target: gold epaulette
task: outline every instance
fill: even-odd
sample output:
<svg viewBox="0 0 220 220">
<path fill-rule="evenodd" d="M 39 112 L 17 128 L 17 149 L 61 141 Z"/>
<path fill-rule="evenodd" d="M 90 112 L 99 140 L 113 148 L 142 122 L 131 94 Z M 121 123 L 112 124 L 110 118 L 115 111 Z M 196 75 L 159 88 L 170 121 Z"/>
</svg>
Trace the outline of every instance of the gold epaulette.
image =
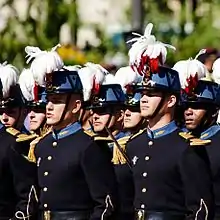
<svg viewBox="0 0 220 220">
<path fill-rule="evenodd" d="M 36 138 L 30 143 L 30 147 L 28 155 L 28 160 L 31 162 L 36 163 L 35 151 L 35 148 L 38 142 L 46 136 L 52 131 L 50 130 L 49 129 L 46 133 L 41 136 L 40 136 Z"/>
<path fill-rule="evenodd" d="M 189 145 L 192 146 L 200 146 L 204 145 L 203 146 L 208 144 L 211 143 L 211 140 L 203 140 L 199 138 L 196 137 L 189 132 L 180 132 L 179 135 L 187 141 L 189 141 Z"/>
<path fill-rule="evenodd" d="M 191 140 L 189 139 L 195 138 L 190 132 L 179 132 L 179 135 L 186 140 Z"/>
<path fill-rule="evenodd" d="M 113 164 L 125 164 L 126 162 L 126 160 L 123 155 L 118 148 L 114 142 L 113 152 L 113 156 L 112 160 Z M 117 141 L 120 146 L 122 151 L 125 152 L 126 152 L 126 146 L 128 139 L 129 141 L 130 136 L 127 136 L 123 137 L 117 140 Z"/>
<path fill-rule="evenodd" d="M 16 136 L 22 133 L 18 130 L 14 128 L 10 127 L 6 129 L 6 133 L 7 132 L 13 136 Z"/>
<path fill-rule="evenodd" d="M 198 138 L 194 138 L 190 140 L 190 146 L 201 146 L 202 145 L 203 146 L 211 143 L 211 140 L 203 140 Z"/>
<path fill-rule="evenodd" d="M 112 137 L 102 137 L 97 135 L 95 136 L 94 137 L 94 141 L 114 141 L 110 138 Z"/>
<path fill-rule="evenodd" d="M 94 137 L 96 134 L 91 130 L 84 130 L 84 134 L 85 133 L 91 137 Z"/>
<path fill-rule="evenodd" d="M 145 131 L 146 131 L 146 127 L 145 129 L 142 129 L 140 130 L 136 133 L 129 137 L 131 138 L 128 140 L 131 140 L 135 138 L 141 134 Z"/>
<path fill-rule="evenodd" d="M 25 134 L 19 134 L 16 139 L 16 142 L 20 142 L 33 140 L 34 139 L 38 137 L 38 135 L 34 133 L 35 134 L 29 134 L 31 135 Z"/>
</svg>

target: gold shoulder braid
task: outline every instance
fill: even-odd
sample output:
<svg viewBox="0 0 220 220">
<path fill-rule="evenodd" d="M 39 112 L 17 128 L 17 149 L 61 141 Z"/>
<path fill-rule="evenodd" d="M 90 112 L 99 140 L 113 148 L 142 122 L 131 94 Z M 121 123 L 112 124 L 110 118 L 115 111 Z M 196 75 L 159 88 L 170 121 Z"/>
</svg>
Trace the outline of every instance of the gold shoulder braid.
<svg viewBox="0 0 220 220">
<path fill-rule="evenodd" d="M 130 140 L 131 140 L 135 138 L 141 134 L 145 131 L 146 131 L 146 127 L 145 129 L 142 129 L 138 132 L 131 136 L 130 137 L 129 141 Z"/>
<path fill-rule="evenodd" d="M 43 135 L 36 138 L 30 143 L 30 147 L 28 155 L 28 160 L 31 162 L 36 163 L 36 159 L 34 151 L 35 149 L 36 144 L 47 135 L 51 132 L 51 129 L 48 129 L 47 132 L 46 131 Z"/>
<path fill-rule="evenodd" d="M 85 132 L 88 136 L 93 137 L 96 135 L 92 130 L 84 130 L 84 134 Z"/>
<path fill-rule="evenodd" d="M 18 134 L 16 140 L 16 142 L 20 142 L 33 140 L 34 139 L 38 137 L 39 136 L 35 133 L 29 135 L 27 134 Z"/>
<path fill-rule="evenodd" d="M 190 140 L 190 146 L 199 146 L 204 145 L 202 146 L 207 145 L 211 143 L 211 140 L 203 140 L 198 138 L 194 138 Z"/>
<path fill-rule="evenodd" d="M 192 146 L 199 146 L 203 145 L 203 146 L 208 144 L 211 143 L 211 140 L 203 140 L 194 136 L 189 132 L 180 132 L 179 135 L 187 141 L 189 141 L 189 145 Z"/>
<path fill-rule="evenodd" d="M 18 130 L 14 128 L 10 127 L 6 129 L 6 133 L 7 132 L 13 136 L 16 136 L 22 133 Z"/>
<path fill-rule="evenodd" d="M 96 141 L 112 141 L 110 142 L 114 141 L 110 138 L 112 137 L 103 137 L 96 135 L 93 136 L 95 142 Z"/>
<path fill-rule="evenodd" d="M 112 160 L 113 164 L 126 164 L 127 161 L 126 160 L 123 155 L 118 148 L 114 142 L 113 151 L 113 156 Z M 125 152 L 126 152 L 126 148 L 125 150 L 128 139 L 129 141 L 130 136 L 126 136 L 124 137 L 123 137 L 117 140 L 117 141 L 120 146 L 122 151 Z"/>
</svg>

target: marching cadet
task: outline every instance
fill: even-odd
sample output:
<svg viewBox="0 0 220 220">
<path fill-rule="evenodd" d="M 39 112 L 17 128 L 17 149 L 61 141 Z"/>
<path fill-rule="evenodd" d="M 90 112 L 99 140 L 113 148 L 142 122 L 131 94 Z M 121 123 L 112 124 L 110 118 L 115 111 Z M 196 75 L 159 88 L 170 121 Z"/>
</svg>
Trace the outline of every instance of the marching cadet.
<svg viewBox="0 0 220 220">
<path fill-rule="evenodd" d="M 99 92 L 100 86 L 103 82 L 105 78 L 105 75 L 108 73 L 106 69 L 101 66 L 101 65 L 89 62 L 85 64 L 84 65 L 84 66 L 78 70 L 78 73 L 82 83 L 83 89 L 83 101 L 82 112 L 80 117 L 82 126 L 84 130 L 90 131 L 90 134 L 93 135 L 92 130 L 92 115 L 90 110 L 89 107 L 91 104 L 91 96 L 95 95 Z"/>
<path fill-rule="evenodd" d="M 120 138 L 125 136 L 125 133 L 122 131 L 123 127 L 123 118 L 124 114 L 123 109 L 124 108 L 125 96 L 122 89 L 120 84 L 114 84 L 114 78 L 111 74 L 107 74 L 104 82 L 100 87 L 98 94 L 93 96 L 91 102 L 90 108 L 92 111 L 93 116 L 92 121 L 94 131 L 98 136 L 94 139 L 97 141 L 102 139 L 104 142 L 109 141 L 109 146 L 112 151 L 113 141 L 110 136 L 109 131 L 116 140 Z"/>
<path fill-rule="evenodd" d="M 197 77 L 197 80 L 194 80 L 194 83 L 188 81 L 188 86 L 182 85 L 183 92 L 182 93 L 182 106 L 185 110 L 184 112 L 185 126 L 192 134 L 197 136 L 204 140 L 211 139 L 211 144 L 206 147 L 207 152 L 209 157 L 212 174 L 213 183 L 214 187 L 215 209 L 215 219 L 220 219 L 220 176 L 219 172 L 220 166 L 219 145 L 220 131 L 220 126 L 216 124 L 217 117 L 220 106 L 220 86 L 217 82 L 219 81 L 219 75 L 217 79 L 214 77 L 219 74 L 220 64 L 219 66 L 219 61 L 216 60 L 213 66 L 213 77 L 216 82 L 211 81 L 206 80 L 206 78 L 199 78 L 200 72 L 198 66 L 196 68 L 194 61 L 181 61 L 174 66 L 177 70 L 178 68 L 182 74 L 183 82 L 187 80 L 190 76 L 183 70 L 191 69 L 190 75 L 192 80 L 196 73 Z M 196 64 L 201 66 L 202 64 Z"/>
<path fill-rule="evenodd" d="M 95 144 L 91 137 L 85 134 L 78 120 L 80 112 L 82 100 L 82 84 L 76 71 L 70 71 L 62 69 L 63 63 L 60 57 L 55 51 L 56 47 L 49 52 L 41 51 L 37 48 L 28 47 L 27 50 L 30 59 L 34 57 L 30 68 L 33 73 L 38 85 L 46 87 L 47 98 L 48 102 L 46 108 L 46 120 L 47 124 L 52 126 L 52 132 L 44 137 L 36 144 L 34 152 L 38 169 L 38 181 L 40 190 L 39 207 L 39 219 L 76 219 L 81 220 L 92 219 L 90 220 L 111 219 L 116 199 L 115 197 L 116 193 L 113 168 L 102 148 Z"/>
<path fill-rule="evenodd" d="M 137 73 L 132 70 L 130 66 L 126 66 L 128 67 L 122 67 L 116 72 L 115 77 L 115 81 L 119 83 L 121 86 L 125 94 L 126 98 L 124 111 L 123 128 L 124 132 L 128 134 L 129 135 L 135 134 L 136 133 L 145 126 L 145 121 L 140 112 L 140 103 L 141 93 L 137 92 L 135 92 L 136 86 L 137 83 L 141 81 L 142 77 L 140 77 Z"/>
<path fill-rule="evenodd" d="M 144 124 L 144 120 L 141 115 L 140 110 L 140 102 L 141 94 L 135 91 L 135 85 L 140 78 L 138 74 L 132 70 L 130 66 L 126 66 L 128 67 L 123 67 L 118 70 L 115 75 L 115 81 L 120 84 L 125 94 L 126 98 L 125 102 L 124 125 L 124 129 L 126 132 L 126 136 L 121 138 L 117 140 L 119 147 L 114 143 L 113 152 L 113 157 L 112 162 L 113 162 L 117 179 L 118 188 L 119 196 L 119 210 L 116 219 L 121 220 L 134 220 L 134 209 L 133 205 L 134 193 L 134 188 L 131 170 L 130 162 L 126 160 L 125 151 L 126 144 L 130 137 L 131 136 L 138 132 L 142 129 Z"/>
<path fill-rule="evenodd" d="M 213 213 L 213 201 L 212 186 L 210 174 L 206 160 L 206 153 L 205 148 L 201 145 L 209 142 L 193 139 L 191 139 L 190 145 L 184 141 L 173 119 L 175 108 L 178 102 L 181 86 L 178 72 L 169 68 L 162 66 L 166 58 L 166 51 L 165 44 L 158 42 L 151 32 L 153 25 L 149 24 L 145 31 L 145 35 L 132 40 L 134 43 L 129 51 L 130 59 L 130 63 L 133 69 L 143 76 L 143 80 L 138 89 L 142 94 L 140 102 L 141 115 L 148 120 L 147 130 L 141 132 L 130 139 L 125 150 L 132 164 L 132 171 L 135 189 L 134 205 L 136 210 L 136 219 L 145 219 L 150 220 L 155 219 L 159 220 L 192 219 L 212 219 Z"/>
<path fill-rule="evenodd" d="M 24 135 L 17 129 L 21 129 L 25 115 L 24 106 L 25 108 L 25 100 L 18 84 L 18 70 L 14 66 L 5 63 L 0 66 L 1 93 L 1 97 L 0 108 L 2 118 L 1 119 L 2 123 L 0 126 L 0 137 L 2 144 L 1 143 L 0 162 L 0 177 L 1 181 L 0 186 L 0 219 L 6 220 L 11 219 L 19 219 L 23 217 L 23 213 L 32 212 L 31 207 L 27 204 L 29 196 L 31 199 L 30 188 L 26 191 L 28 183 L 28 179 L 23 179 L 20 177 L 18 182 L 17 169 L 17 165 L 21 166 L 23 162 L 19 154 L 15 151 L 16 141 L 15 143 L 16 138 L 19 138 Z"/>
</svg>

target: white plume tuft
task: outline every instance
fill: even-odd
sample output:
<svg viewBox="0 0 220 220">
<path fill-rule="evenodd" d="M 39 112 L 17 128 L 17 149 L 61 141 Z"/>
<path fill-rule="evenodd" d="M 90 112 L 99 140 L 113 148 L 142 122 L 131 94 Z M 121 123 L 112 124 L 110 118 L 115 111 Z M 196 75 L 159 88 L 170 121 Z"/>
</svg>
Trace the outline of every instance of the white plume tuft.
<svg viewBox="0 0 220 220">
<path fill-rule="evenodd" d="M 152 28 L 153 28 L 153 24 L 151 23 L 149 24 L 148 24 L 146 28 L 143 36 L 139 34 L 136 33 L 132 33 L 137 36 L 139 36 L 132 39 L 127 42 L 128 43 L 134 42 L 134 43 L 129 51 L 129 59 L 130 65 L 134 66 L 136 67 L 135 71 L 136 71 L 140 72 L 137 70 L 138 68 L 141 64 L 143 57 L 147 57 L 146 56 L 150 59 L 156 59 L 160 60 L 162 66 L 164 64 L 166 60 L 167 50 L 166 48 L 170 48 L 174 50 L 176 49 L 174 46 L 157 41 L 155 36 L 151 34 Z"/>
<path fill-rule="evenodd" d="M 135 84 L 138 83 L 139 75 L 140 74 L 138 74 L 132 70 L 130 66 L 125 66 L 127 67 L 122 67 L 119 69 L 118 70 L 115 75 L 115 81 L 119 84 L 120 84 L 124 92 L 125 94 L 126 92 L 126 86 L 129 85 Z"/>
<path fill-rule="evenodd" d="M 199 61 L 195 59 L 188 59 L 190 60 L 185 60 L 179 61 L 174 65 L 173 69 L 177 71 L 179 74 L 179 76 L 182 90 L 183 89 L 187 89 L 185 88 L 192 86 L 190 85 L 189 84 L 190 80 L 193 81 L 197 81 L 205 77 L 206 75 L 207 69 L 204 64 Z"/>
<path fill-rule="evenodd" d="M 105 78 L 105 75 L 109 73 L 108 72 L 105 68 L 104 69 L 101 65 L 88 62 L 80 69 L 78 71 L 79 76 L 81 80 L 83 87 L 83 89 L 84 101 L 88 101 L 90 98 L 92 91 L 99 88 L 99 87 L 103 82 Z"/>
<path fill-rule="evenodd" d="M 115 76 L 112 74 L 110 73 L 106 75 L 104 80 L 103 85 L 108 84 L 118 84 L 115 79 Z"/>
<path fill-rule="evenodd" d="M 215 82 L 219 84 L 220 84 L 220 58 L 219 58 L 213 63 L 212 70 L 213 70 L 212 77 L 214 81 Z"/>
<path fill-rule="evenodd" d="M 60 70 L 64 65 L 64 64 L 61 58 L 56 51 L 57 47 L 61 46 L 58 43 L 58 45 L 52 48 L 51 51 L 41 51 L 38 47 L 34 47 L 30 46 L 25 47 L 25 51 L 27 54 L 26 58 L 27 57 L 28 57 L 27 62 L 28 63 L 33 59 L 32 63 L 31 64 L 30 69 L 33 73 L 34 78 L 38 85 L 43 86 L 45 85 L 45 77 L 47 73 L 50 73 L 54 71 Z"/>
<path fill-rule="evenodd" d="M 34 99 L 34 89 L 35 83 L 34 79 L 33 74 L 30 70 L 31 69 L 23 69 L 23 70 L 20 75 L 19 80 L 19 84 L 23 95 L 27 101 L 33 101 Z"/>
<path fill-rule="evenodd" d="M 0 64 L 0 79 L 2 83 L 3 89 L 2 87 L 3 98 L 8 98 L 10 94 L 10 90 L 11 86 L 15 86 L 17 84 L 18 80 L 19 73 L 18 69 L 14 66 L 10 64 L 7 64 L 7 62 L 2 63 L 4 64 Z"/>
</svg>

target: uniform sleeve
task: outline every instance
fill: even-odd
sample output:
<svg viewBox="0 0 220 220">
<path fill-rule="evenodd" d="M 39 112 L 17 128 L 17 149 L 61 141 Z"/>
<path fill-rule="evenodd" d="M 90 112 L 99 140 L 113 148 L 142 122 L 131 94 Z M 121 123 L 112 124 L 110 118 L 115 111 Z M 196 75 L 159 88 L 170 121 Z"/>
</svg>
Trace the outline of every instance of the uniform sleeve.
<svg viewBox="0 0 220 220">
<path fill-rule="evenodd" d="M 95 206 L 92 214 L 89 220 L 112 219 L 116 206 L 117 200 L 117 187 L 116 180 L 113 167 L 109 158 L 109 152 L 105 149 L 105 145 L 101 147 L 94 142 L 84 151 L 81 162 L 85 177 Z"/>
<path fill-rule="evenodd" d="M 184 153 L 181 159 L 180 168 L 181 177 L 183 182 L 184 189 L 186 198 L 186 205 L 189 211 L 189 215 L 187 217 L 188 220 L 194 219 L 199 220 L 209 219 L 213 219 L 214 211 L 214 202 L 213 189 L 211 175 L 207 154 L 205 148 L 202 146 L 195 146 L 193 147 L 189 147 Z"/>
<path fill-rule="evenodd" d="M 15 191 L 18 198 L 18 201 L 16 205 L 16 210 L 14 219 L 26 219 L 29 215 L 30 219 L 35 219 L 36 215 L 38 202 L 37 201 L 37 191 L 36 187 L 37 179 L 37 169 L 36 164 L 30 162 L 23 156 L 25 155 L 20 154 L 21 152 L 15 150 L 16 148 L 16 143 L 15 145 L 10 147 L 9 150 L 9 157 L 11 172 L 12 172 Z"/>
</svg>

